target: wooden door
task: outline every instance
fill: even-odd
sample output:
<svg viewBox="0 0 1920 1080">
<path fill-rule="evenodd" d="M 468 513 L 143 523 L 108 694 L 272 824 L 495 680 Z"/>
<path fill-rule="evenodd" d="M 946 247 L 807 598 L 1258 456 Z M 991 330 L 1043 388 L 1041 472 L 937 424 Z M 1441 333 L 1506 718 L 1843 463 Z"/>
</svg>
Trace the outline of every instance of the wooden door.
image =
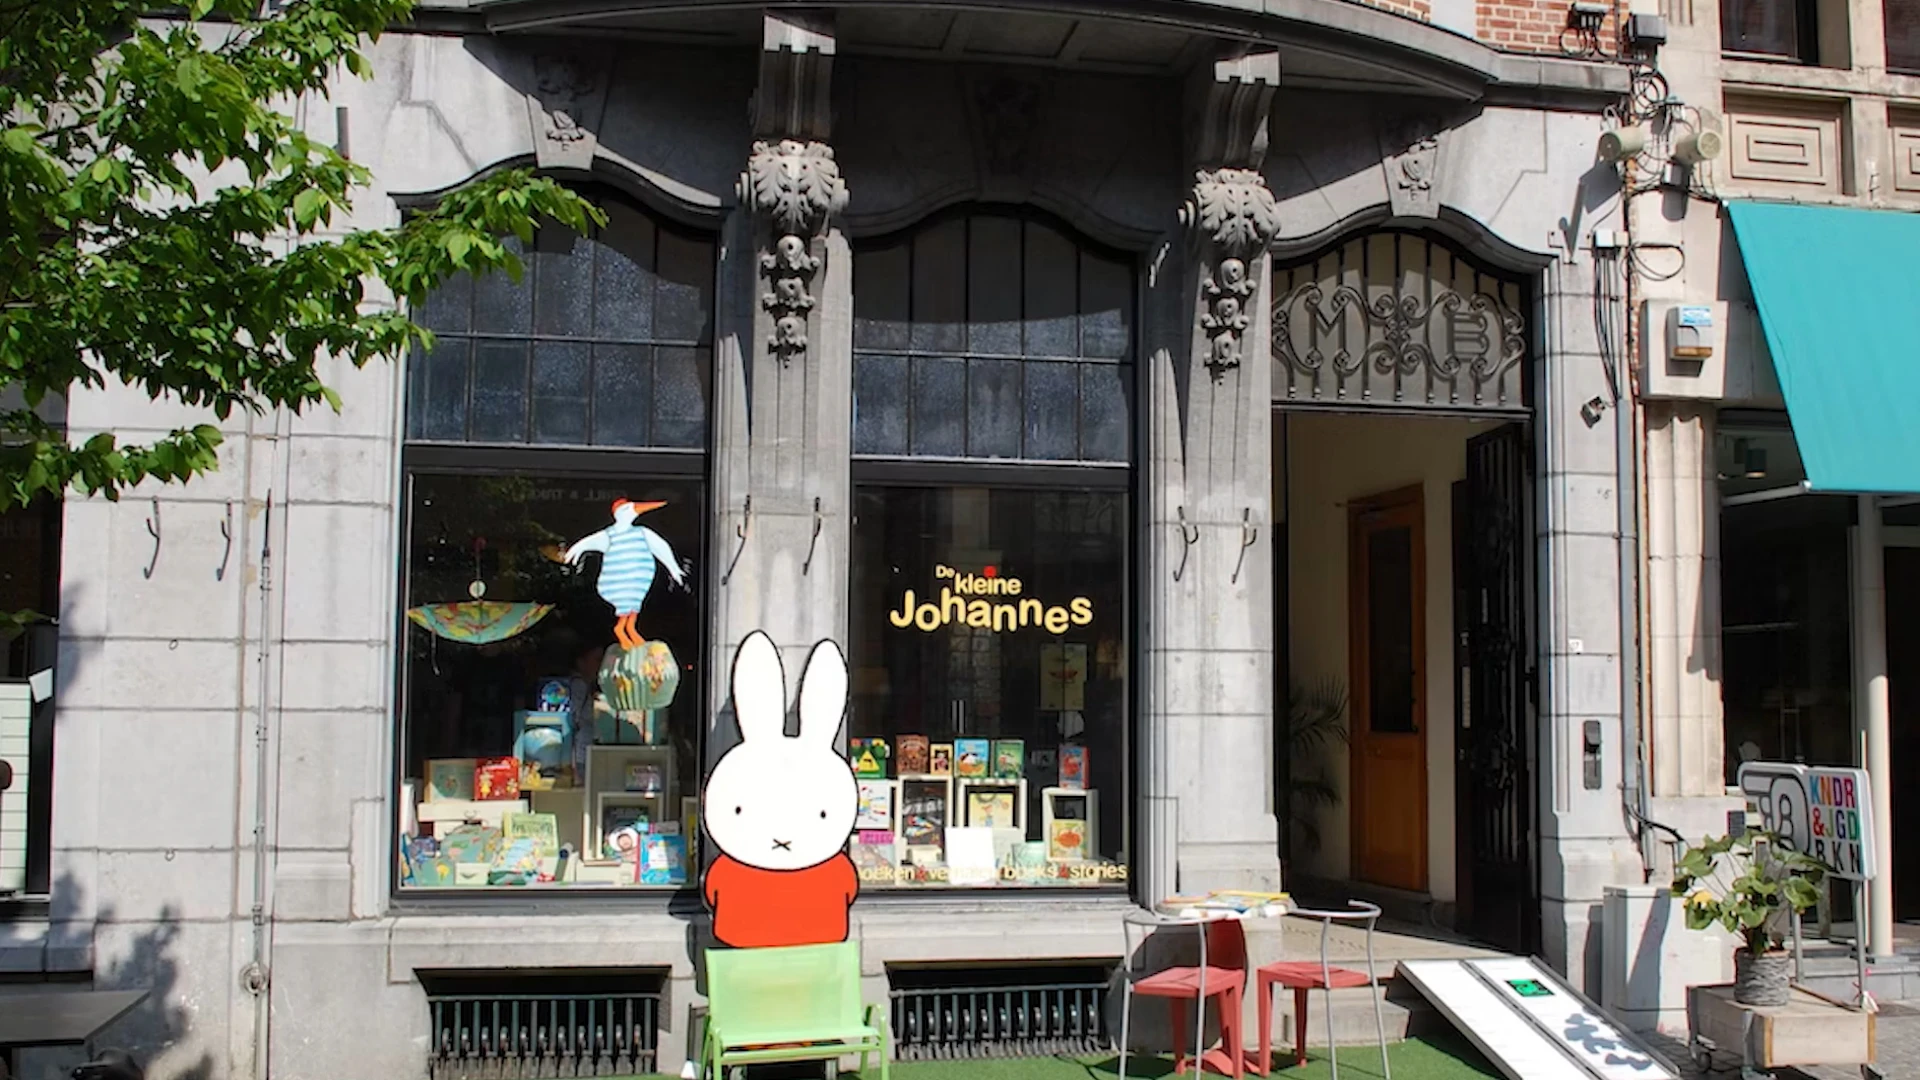
<svg viewBox="0 0 1920 1080">
<path fill-rule="evenodd" d="M 1353 877 L 1366 882 L 1413 891 L 1426 891 L 1428 822 L 1425 739 L 1425 559 L 1421 489 L 1417 486 L 1353 502 L 1349 507 L 1349 650 L 1352 735 L 1350 776 Z"/>
</svg>

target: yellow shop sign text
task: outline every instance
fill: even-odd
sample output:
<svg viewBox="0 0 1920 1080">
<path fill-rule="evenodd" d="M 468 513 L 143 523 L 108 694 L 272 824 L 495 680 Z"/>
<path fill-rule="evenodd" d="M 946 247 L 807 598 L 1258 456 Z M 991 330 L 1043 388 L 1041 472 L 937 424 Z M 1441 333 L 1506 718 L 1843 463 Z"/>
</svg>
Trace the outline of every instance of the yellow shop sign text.
<svg viewBox="0 0 1920 1080">
<path fill-rule="evenodd" d="M 1070 626 L 1083 626 L 1093 621 L 1092 601 L 1086 597 L 1072 597 L 1065 606 L 1044 604 L 1040 599 L 1024 596 L 1024 584 L 1019 578 L 999 576 L 991 566 L 980 573 L 960 572 L 942 564 L 935 567 L 934 579 L 947 582 L 941 586 L 939 600 L 920 601 L 913 589 L 906 590 L 899 610 L 887 612 L 893 627 L 905 629 L 911 626 L 927 632 L 955 623 L 999 633 L 1038 625 L 1053 635 L 1064 634 Z"/>
</svg>

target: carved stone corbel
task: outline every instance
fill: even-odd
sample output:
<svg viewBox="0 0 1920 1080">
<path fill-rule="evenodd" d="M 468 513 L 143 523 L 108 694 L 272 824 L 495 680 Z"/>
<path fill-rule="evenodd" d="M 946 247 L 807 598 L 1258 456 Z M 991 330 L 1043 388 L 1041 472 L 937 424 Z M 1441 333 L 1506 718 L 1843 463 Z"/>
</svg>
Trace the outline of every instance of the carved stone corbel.
<svg viewBox="0 0 1920 1080">
<path fill-rule="evenodd" d="M 533 90 L 526 96 L 537 164 L 542 169 L 590 169 L 598 147 L 596 131 L 605 102 L 608 79 L 607 54 L 596 49 L 579 52 L 541 52 L 533 54 Z"/>
<path fill-rule="evenodd" d="M 1383 167 L 1385 171 L 1391 211 L 1395 217 L 1434 218 L 1438 216 L 1440 194 L 1437 188 L 1444 130 L 1438 116 L 1415 114 L 1387 119 L 1379 128 Z"/>
<path fill-rule="evenodd" d="M 1200 327 L 1207 339 L 1207 364 L 1217 378 L 1242 362 L 1245 336 L 1251 323 L 1249 309 L 1259 288 L 1257 274 L 1267 247 L 1281 227 L 1278 206 L 1260 170 L 1266 150 L 1268 113 L 1278 79 L 1278 53 L 1264 52 L 1220 61 L 1202 91 L 1194 157 L 1201 164 L 1180 218 L 1200 248 Z"/>
<path fill-rule="evenodd" d="M 760 81 L 754 104 L 755 142 L 739 189 L 742 203 L 761 221 L 759 266 L 768 283 L 760 303 L 773 322 L 767 345 L 784 364 L 805 353 L 808 345 L 808 318 L 815 305 L 811 284 L 823 264 L 819 244 L 832 216 L 845 209 L 849 195 L 830 144 L 830 83 L 834 41 L 827 16 L 811 12 L 769 12 L 766 16 Z"/>
</svg>

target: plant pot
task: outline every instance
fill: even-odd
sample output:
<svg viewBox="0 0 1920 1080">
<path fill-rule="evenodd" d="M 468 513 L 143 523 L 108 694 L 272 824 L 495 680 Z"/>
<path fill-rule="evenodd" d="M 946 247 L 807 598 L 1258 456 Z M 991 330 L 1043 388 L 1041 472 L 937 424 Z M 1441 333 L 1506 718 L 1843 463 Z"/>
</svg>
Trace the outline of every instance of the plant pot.
<svg viewBox="0 0 1920 1080">
<path fill-rule="evenodd" d="M 1783 949 L 1758 954 L 1741 947 L 1735 951 L 1735 977 L 1733 993 L 1734 999 L 1739 1004 L 1762 1007 L 1783 1006 L 1789 1002 L 1792 971 L 1791 955 Z"/>
</svg>

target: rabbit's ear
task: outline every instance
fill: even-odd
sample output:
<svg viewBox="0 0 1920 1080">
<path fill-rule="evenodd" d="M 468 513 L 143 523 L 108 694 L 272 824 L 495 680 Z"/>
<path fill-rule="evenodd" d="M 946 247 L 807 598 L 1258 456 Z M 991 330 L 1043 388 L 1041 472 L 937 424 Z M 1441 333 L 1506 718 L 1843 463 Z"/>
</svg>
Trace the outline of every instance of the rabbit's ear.
<svg viewBox="0 0 1920 1080">
<path fill-rule="evenodd" d="M 784 734 L 786 705 L 783 666 L 776 647 L 764 632 L 756 630 L 747 636 L 738 648 L 731 676 L 731 690 L 736 720 L 743 742 L 769 741 Z"/>
<path fill-rule="evenodd" d="M 839 646 L 829 638 L 816 643 L 810 655 L 802 679 L 799 694 L 800 738 L 811 742 L 828 743 L 835 737 L 847 707 L 848 677 L 845 658 Z"/>
</svg>

